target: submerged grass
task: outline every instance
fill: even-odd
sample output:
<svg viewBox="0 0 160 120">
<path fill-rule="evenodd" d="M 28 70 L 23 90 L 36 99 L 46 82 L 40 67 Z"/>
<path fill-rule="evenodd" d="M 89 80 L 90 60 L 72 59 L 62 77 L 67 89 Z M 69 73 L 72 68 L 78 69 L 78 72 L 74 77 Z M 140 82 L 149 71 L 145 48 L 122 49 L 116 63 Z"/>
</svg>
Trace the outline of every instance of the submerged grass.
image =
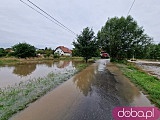
<svg viewBox="0 0 160 120">
<path fill-rule="evenodd" d="M 158 107 L 160 108 L 160 80 L 157 78 L 148 74 L 145 72 L 139 69 L 135 66 L 132 64 L 126 64 L 128 65 L 121 64 L 117 64 L 124 74 L 125 75 L 130 78 L 130 80 L 143 90 L 146 94 L 148 94 L 149 99 Z"/>
<path fill-rule="evenodd" d="M 85 64 L 81 64 L 77 65 L 76 70 L 69 70 L 64 73 L 60 73 L 56 74 L 52 73 L 48 74 L 48 76 L 41 78 L 29 80 L 25 82 L 21 82 L 12 87 L 9 86 L 9 87 L 2 89 L 0 89 L 0 120 L 7 120 L 14 114 L 21 110 L 22 110 L 27 107 L 28 104 L 31 103 L 36 100 L 40 97 L 47 93 L 49 91 L 57 86 L 70 78 L 76 73 L 87 67 L 88 65 L 84 63 Z"/>
</svg>

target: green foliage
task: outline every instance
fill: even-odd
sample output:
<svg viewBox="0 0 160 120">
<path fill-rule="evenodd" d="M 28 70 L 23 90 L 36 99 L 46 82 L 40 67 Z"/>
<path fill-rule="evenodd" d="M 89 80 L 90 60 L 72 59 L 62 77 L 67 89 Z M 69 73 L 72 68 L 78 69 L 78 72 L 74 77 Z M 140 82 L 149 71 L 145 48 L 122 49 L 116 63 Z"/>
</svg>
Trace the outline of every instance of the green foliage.
<svg viewBox="0 0 160 120">
<path fill-rule="evenodd" d="M 77 66 L 77 70 L 80 71 L 84 69 L 89 65 L 87 64 L 80 64 L 78 65 Z"/>
<path fill-rule="evenodd" d="M 97 41 L 94 36 L 94 33 L 92 29 L 89 29 L 88 27 L 84 29 L 83 30 L 81 34 L 77 36 L 77 42 L 74 41 L 73 44 L 75 48 L 74 51 L 77 56 L 85 57 L 84 58 L 86 62 L 87 62 L 89 58 L 93 57 L 97 51 L 98 48 Z"/>
<path fill-rule="evenodd" d="M 54 52 L 55 51 L 50 48 L 45 47 L 45 49 L 40 49 L 36 51 L 36 54 L 44 55 L 45 59 L 47 57 L 51 57 L 49 56 L 53 55 Z"/>
<path fill-rule="evenodd" d="M 158 44 L 151 44 L 149 47 L 148 45 L 149 49 L 148 53 L 149 53 L 147 57 L 149 59 L 151 59 L 160 60 L 160 43 Z"/>
<path fill-rule="evenodd" d="M 45 51 L 45 56 L 48 57 L 49 57 L 53 54 L 53 50 L 51 48 L 47 48 L 46 46 L 44 53 Z"/>
<path fill-rule="evenodd" d="M 123 64 L 127 64 L 129 62 L 125 59 L 118 59 L 112 58 L 111 57 L 110 62 L 113 62 Z"/>
<path fill-rule="evenodd" d="M 58 53 L 54 53 L 53 57 L 56 59 L 56 58 L 60 58 L 60 55 Z"/>
<path fill-rule="evenodd" d="M 112 58 L 118 59 L 131 58 L 134 54 L 134 56 L 144 58 L 146 55 L 148 49 L 148 45 L 150 44 L 152 39 L 147 35 L 145 34 L 143 28 L 138 26 L 137 22 L 130 16 L 126 17 L 128 18 L 121 17 L 121 18 L 116 17 L 109 19 L 108 20 L 105 25 L 101 29 L 98 33 L 97 36 L 98 42 L 101 48 L 109 53 Z"/>
<path fill-rule="evenodd" d="M 7 53 L 6 52 L 4 48 L 0 48 L 0 57 L 6 56 Z"/>
<path fill-rule="evenodd" d="M 38 49 L 36 52 L 36 54 L 45 54 L 45 50 L 43 49 Z"/>
<path fill-rule="evenodd" d="M 77 56 L 78 58 L 79 54 L 79 53 L 77 49 L 75 48 L 73 48 L 72 52 L 72 56 Z"/>
<path fill-rule="evenodd" d="M 36 56 L 36 51 L 35 47 L 29 44 L 25 43 L 20 43 L 15 45 L 12 47 L 12 48 L 14 52 L 14 55 L 17 57 L 21 58 L 34 57 Z"/>
</svg>

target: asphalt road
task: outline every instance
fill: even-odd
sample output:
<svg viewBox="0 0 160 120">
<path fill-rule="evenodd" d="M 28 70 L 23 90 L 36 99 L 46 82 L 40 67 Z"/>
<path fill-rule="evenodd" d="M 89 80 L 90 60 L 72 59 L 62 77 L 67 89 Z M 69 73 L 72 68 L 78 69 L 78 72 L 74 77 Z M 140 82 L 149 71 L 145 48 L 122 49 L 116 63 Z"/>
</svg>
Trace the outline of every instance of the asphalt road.
<svg viewBox="0 0 160 120">
<path fill-rule="evenodd" d="M 112 111 L 116 106 L 153 106 L 143 93 L 138 90 L 128 79 L 124 77 L 118 69 L 113 64 L 109 63 L 109 60 L 104 59 L 96 62 L 64 83 L 35 102 L 31 104 L 23 111 L 11 118 L 11 120 L 113 120 Z"/>
</svg>

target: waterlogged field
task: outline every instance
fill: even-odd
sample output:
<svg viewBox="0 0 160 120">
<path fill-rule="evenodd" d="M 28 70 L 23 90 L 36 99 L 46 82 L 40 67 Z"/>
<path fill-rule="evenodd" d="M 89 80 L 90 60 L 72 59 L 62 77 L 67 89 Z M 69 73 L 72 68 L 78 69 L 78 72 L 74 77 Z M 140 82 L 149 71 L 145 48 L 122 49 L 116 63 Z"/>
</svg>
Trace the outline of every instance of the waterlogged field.
<svg viewBox="0 0 160 120">
<path fill-rule="evenodd" d="M 153 75 L 159 78 L 160 80 L 160 64 L 148 63 L 137 63 L 138 66 L 152 75 Z"/>
<path fill-rule="evenodd" d="M 66 64 L 62 61 L 61 60 L 59 64 L 52 63 L 50 67 L 52 68 L 52 73 L 50 69 L 49 68 L 48 74 L 43 77 L 31 78 L 32 72 L 28 72 L 30 76 L 30 79 L 26 79 L 29 77 L 24 76 L 26 77 L 21 76 L 20 78 L 22 78 L 22 80 L 17 79 L 17 80 L 16 84 L 7 85 L 7 87 L 4 86 L 4 83 L 2 88 L 0 88 L 0 120 L 8 120 L 13 114 L 18 112 L 18 111 L 22 110 L 27 107 L 28 104 L 36 100 L 47 92 L 54 88 L 58 85 L 67 80 L 75 74 L 75 73 L 84 68 L 88 65 L 80 63 L 74 63 L 70 62 Z M 21 70 L 24 70 L 22 69 L 25 66 L 21 67 Z M 9 77 L 5 79 L 9 79 L 11 77 Z M 47 69 L 44 68 L 45 72 Z M 43 65 L 44 67 L 44 64 L 40 64 Z M 22 75 L 23 72 L 21 71 L 22 72 L 21 75 Z M 37 69 L 33 70 L 36 71 L 36 70 Z M 56 68 L 55 66 L 56 64 Z"/>
<path fill-rule="evenodd" d="M 0 88 L 4 88 L 10 86 L 14 86 L 15 84 L 19 84 L 21 82 L 28 81 L 26 80 L 32 79 L 36 79 L 40 77 L 42 78 L 43 77 L 47 76 L 49 72 L 58 73 L 63 73 L 67 71 L 68 70 L 75 70 L 78 63 L 77 62 L 67 61 L 61 61 L 53 62 L 51 59 L 50 61 L 36 62 L 13 64 L 5 65 L 1 65 L 0 68 Z"/>
</svg>

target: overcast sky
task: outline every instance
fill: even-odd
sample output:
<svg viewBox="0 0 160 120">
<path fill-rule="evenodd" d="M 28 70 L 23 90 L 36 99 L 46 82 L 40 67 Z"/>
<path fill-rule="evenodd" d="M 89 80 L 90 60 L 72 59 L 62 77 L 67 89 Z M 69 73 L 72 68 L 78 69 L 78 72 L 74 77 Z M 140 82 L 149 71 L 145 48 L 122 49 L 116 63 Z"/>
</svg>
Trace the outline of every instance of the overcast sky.
<svg viewBox="0 0 160 120">
<path fill-rule="evenodd" d="M 72 48 L 72 43 L 76 38 L 76 36 L 58 26 L 41 15 L 31 9 L 18 0 L 0 0 L 0 47 L 6 48 L 14 45 L 20 42 L 25 42 L 33 45 L 38 48 L 50 47 L 53 49 L 60 45 L 63 45 L 67 47 Z M 128 11 L 132 4 L 133 0 L 29 0 L 31 1 L 40 7 L 66 26 L 77 34 L 80 34 L 85 27 L 89 27 L 93 29 L 96 35 L 98 30 L 104 25 L 108 18 L 126 16 Z M 160 0 L 136 0 L 134 5 L 131 11 L 130 10 L 130 15 L 137 21 L 139 26 L 143 26 L 145 33 L 154 38 L 154 40 L 156 43 L 160 42 L 160 35 L 159 31 L 160 27 Z M 23 0 L 23 1 L 28 3 L 27 0 Z"/>
</svg>

